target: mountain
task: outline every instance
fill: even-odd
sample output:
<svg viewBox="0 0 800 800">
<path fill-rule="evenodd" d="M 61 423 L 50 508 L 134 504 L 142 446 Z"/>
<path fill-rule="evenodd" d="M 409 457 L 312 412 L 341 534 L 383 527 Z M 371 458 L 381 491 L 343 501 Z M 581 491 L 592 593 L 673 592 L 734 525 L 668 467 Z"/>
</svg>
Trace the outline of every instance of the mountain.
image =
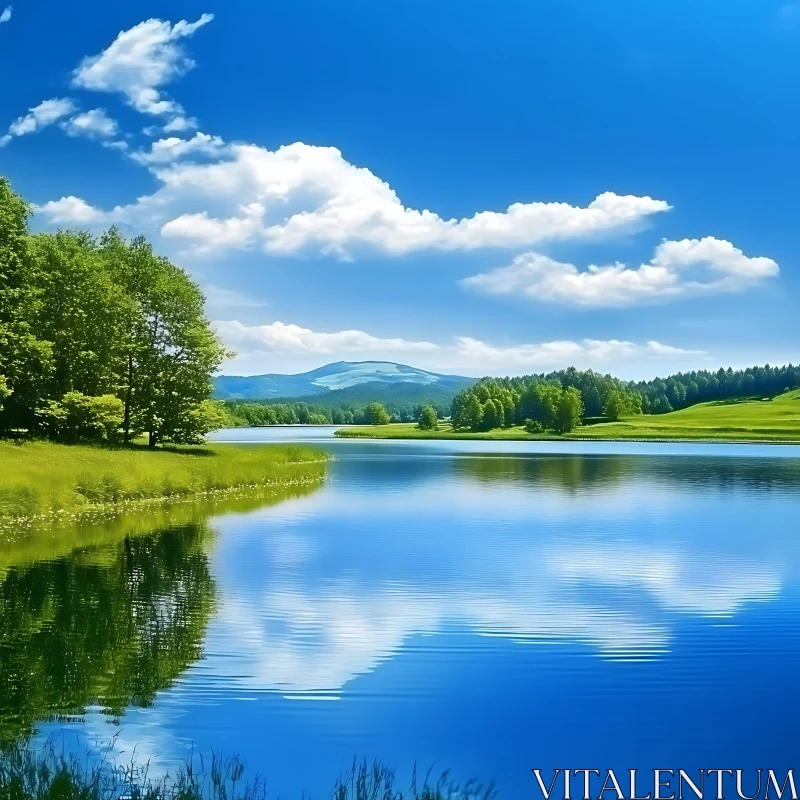
<svg viewBox="0 0 800 800">
<path fill-rule="evenodd" d="M 219 376 L 214 379 L 214 396 L 219 399 L 270 400 L 281 398 L 301 399 L 324 396 L 334 391 L 351 390 L 355 387 L 361 387 L 363 391 L 356 392 L 360 396 L 371 395 L 366 399 L 380 401 L 380 397 L 371 397 L 375 393 L 393 386 L 400 388 L 403 395 L 417 386 L 422 397 L 430 389 L 437 396 L 443 393 L 454 393 L 464 387 L 474 383 L 476 379 L 435 373 L 392 362 L 367 361 L 362 362 L 336 362 L 308 372 L 293 375 L 273 374 L 250 376 Z"/>
</svg>

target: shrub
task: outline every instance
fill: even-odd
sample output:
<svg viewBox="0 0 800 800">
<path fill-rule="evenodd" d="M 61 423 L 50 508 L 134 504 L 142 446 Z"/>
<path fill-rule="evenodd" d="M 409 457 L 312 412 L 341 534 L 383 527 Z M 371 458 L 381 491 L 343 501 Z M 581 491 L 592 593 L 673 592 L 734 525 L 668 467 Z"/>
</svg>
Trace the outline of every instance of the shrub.
<svg viewBox="0 0 800 800">
<path fill-rule="evenodd" d="M 118 438 L 124 415 L 123 402 L 113 395 L 88 396 L 78 392 L 67 392 L 60 401 L 51 401 L 37 412 L 41 419 L 51 438 L 64 441 L 91 440 L 99 440 L 112 441 Z"/>
<path fill-rule="evenodd" d="M 436 411 L 432 406 L 424 406 L 421 411 L 418 426 L 420 430 L 438 430 L 438 419 Z"/>
<path fill-rule="evenodd" d="M 531 434 L 536 434 L 543 433 L 545 430 L 544 426 L 539 422 L 535 420 L 530 419 L 525 419 L 525 431 Z"/>
</svg>

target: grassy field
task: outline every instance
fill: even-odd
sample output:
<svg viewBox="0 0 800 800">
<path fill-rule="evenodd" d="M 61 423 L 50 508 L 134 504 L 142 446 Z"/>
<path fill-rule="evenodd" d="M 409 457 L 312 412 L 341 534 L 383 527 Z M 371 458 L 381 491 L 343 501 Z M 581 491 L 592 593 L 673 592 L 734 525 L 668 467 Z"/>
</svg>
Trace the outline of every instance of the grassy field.
<svg viewBox="0 0 800 800">
<path fill-rule="evenodd" d="M 528 434 L 521 426 L 484 432 L 453 431 L 449 424 L 440 424 L 439 431 L 421 431 L 412 423 L 348 428 L 337 431 L 335 435 L 347 438 L 512 440 L 573 440 L 577 439 L 618 440 L 723 441 L 749 441 L 800 442 L 800 389 L 769 400 L 748 400 L 705 403 L 664 415 L 644 415 L 626 418 L 618 422 L 582 426 L 565 436 Z"/>
<path fill-rule="evenodd" d="M 800 390 L 781 395 L 771 400 L 749 400 L 716 402 L 700 404 L 664 415 L 646 415 L 628 418 L 615 423 L 608 423 L 585 427 L 572 433 L 582 438 L 613 439 L 676 439 L 726 441 L 773 441 L 800 442 Z"/>
<path fill-rule="evenodd" d="M 287 487 L 318 482 L 324 478 L 326 455 L 300 446 L 235 447 L 223 445 L 154 450 L 136 447 L 112 449 L 93 446 L 72 446 L 41 442 L 0 442 L 0 526 L 49 517 L 79 515 L 151 501 L 205 496 L 252 487 Z"/>
</svg>

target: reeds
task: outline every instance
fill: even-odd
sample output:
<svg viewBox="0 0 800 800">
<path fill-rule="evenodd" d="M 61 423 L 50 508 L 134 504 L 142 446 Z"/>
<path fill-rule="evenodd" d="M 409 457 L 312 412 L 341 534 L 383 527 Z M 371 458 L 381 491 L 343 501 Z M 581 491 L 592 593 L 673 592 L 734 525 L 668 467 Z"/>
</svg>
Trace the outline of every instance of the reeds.
<svg viewBox="0 0 800 800">
<path fill-rule="evenodd" d="M 191 758 L 175 775 L 152 776 L 149 763 L 132 762 L 121 766 L 111 761 L 86 755 L 80 757 L 56 746 L 54 740 L 48 740 L 40 749 L 34 749 L 23 743 L 0 753 L 0 800 L 268 800 L 267 783 L 258 776 L 247 780 L 244 765 L 240 759 L 213 755 L 209 763 L 199 756 Z M 394 772 L 377 761 L 355 760 L 352 765 L 335 783 L 331 795 L 332 800 L 495 800 L 497 793 L 492 785 L 485 787 L 473 781 L 460 784 L 451 780 L 446 771 L 434 779 L 429 771 L 420 782 L 415 768 L 408 789 L 398 788 Z"/>
</svg>

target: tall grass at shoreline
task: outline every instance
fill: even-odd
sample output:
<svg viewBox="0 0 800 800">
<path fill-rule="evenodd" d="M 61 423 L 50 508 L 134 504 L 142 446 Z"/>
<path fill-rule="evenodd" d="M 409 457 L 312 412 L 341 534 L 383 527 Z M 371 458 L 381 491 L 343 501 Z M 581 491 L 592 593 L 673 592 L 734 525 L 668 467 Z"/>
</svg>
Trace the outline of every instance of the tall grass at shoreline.
<svg viewBox="0 0 800 800">
<path fill-rule="evenodd" d="M 0 800 L 268 800 L 268 787 L 263 777 L 246 778 L 244 764 L 237 758 L 224 758 L 214 755 L 207 764 L 201 757 L 191 758 L 175 775 L 151 776 L 149 763 L 132 763 L 124 765 L 66 753 L 49 741 L 37 750 L 23 743 L 0 753 Z M 418 780 L 415 768 L 408 788 L 399 789 L 394 771 L 377 762 L 354 760 L 353 765 L 335 780 L 330 797 L 334 800 L 495 800 L 497 795 L 492 784 L 486 787 L 472 781 L 461 784 L 452 781 L 447 772 L 433 778 L 430 772 Z"/>
<path fill-rule="evenodd" d="M 323 453 L 299 446 L 270 445 L 247 447 L 221 445 L 153 450 L 137 447 L 115 448 L 81 445 L 65 445 L 42 442 L 0 442 L 0 525 L 61 515 L 77 515 L 131 503 L 205 495 L 250 487 L 305 485 L 322 481 L 327 457 Z"/>
</svg>

